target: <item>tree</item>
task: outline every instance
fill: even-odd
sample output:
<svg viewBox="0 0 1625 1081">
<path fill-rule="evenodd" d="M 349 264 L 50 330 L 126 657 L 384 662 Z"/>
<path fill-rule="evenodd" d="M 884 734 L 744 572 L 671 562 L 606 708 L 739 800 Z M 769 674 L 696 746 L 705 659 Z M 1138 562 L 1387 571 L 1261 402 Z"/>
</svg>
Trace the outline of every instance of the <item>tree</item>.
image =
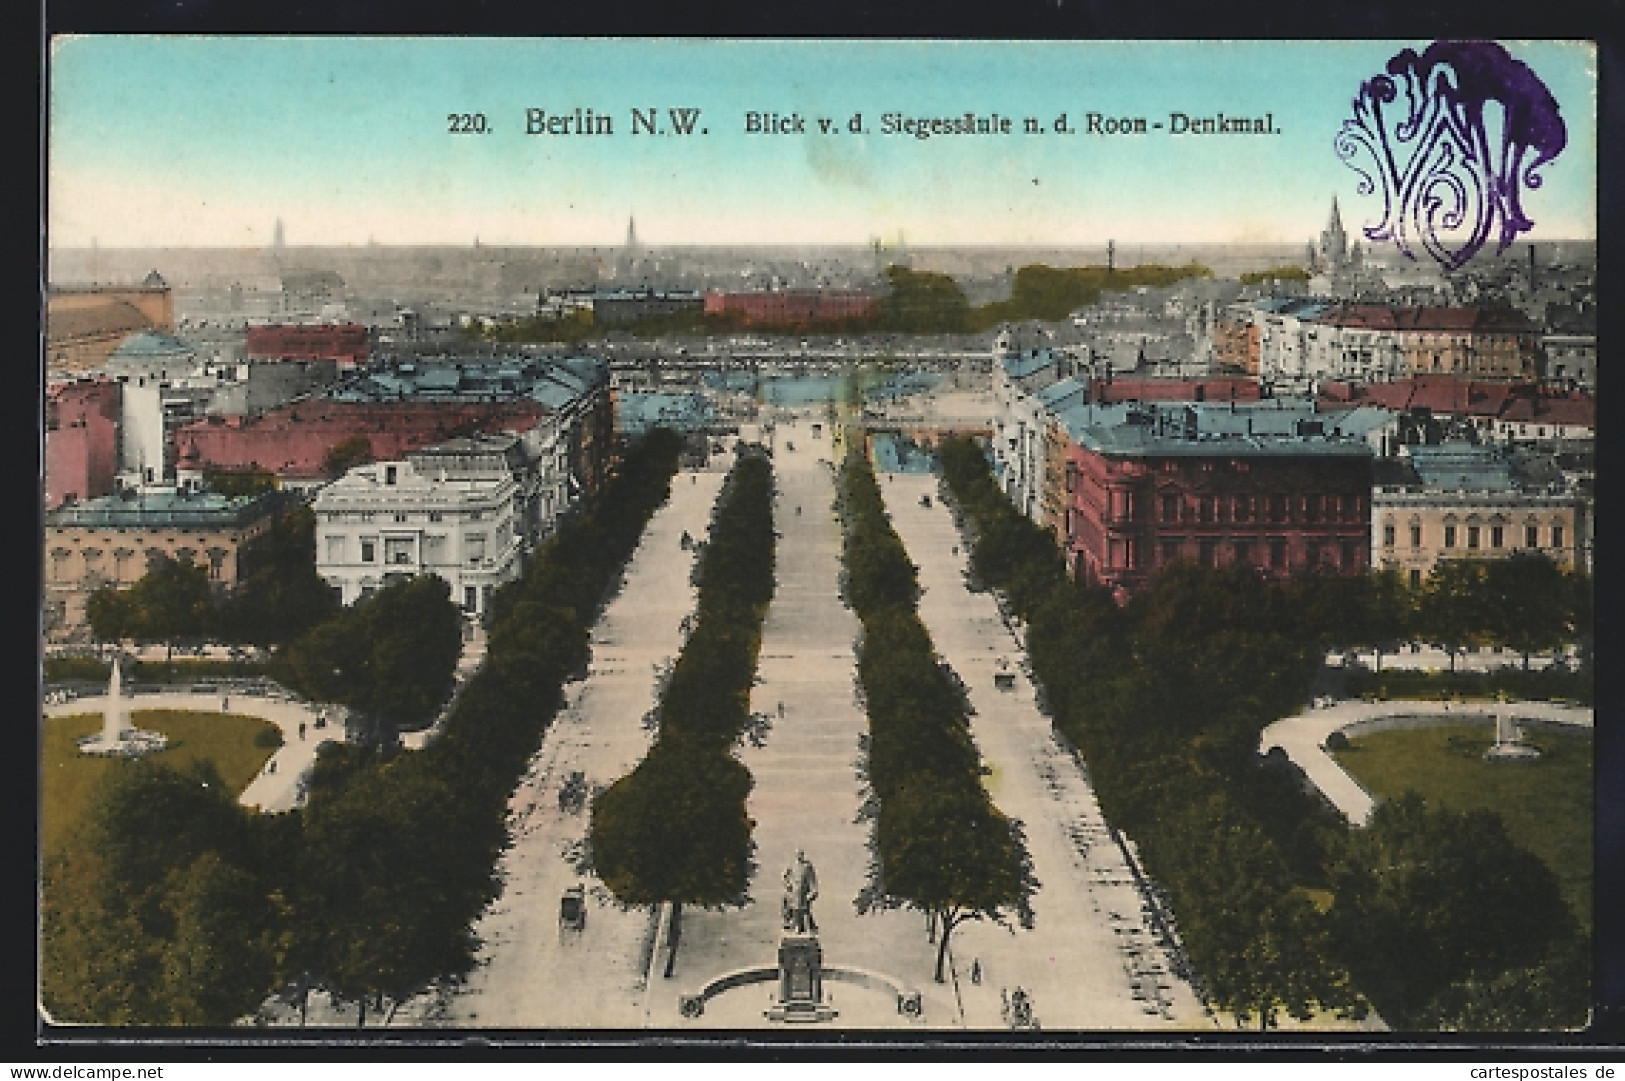
<svg viewBox="0 0 1625 1081">
<path fill-rule="evenodd" d="M 304 506 L 278 517 L 267 532 L 245 547 L 239 557 L 239 582 L 232 593 L 215 612 L 215 631 L 226 640 L 268 646 L 285 644 L 335 613 L 340 605 L 335 595 L 315 569 L 315 516 L 310 507 Z"/>
<path fill-rule="evenodd" d="M 164 556 L 155 560 L 145 575 L 119 597 L 109 595 L 107 590 L 97 591 L 103 597 L 87 610 L 97 637 L 112 640 L 128 637 L 143 641 L 163 641 L 171 646 L 178 641 L 203 637 L 211 627 L 213 594 L 206 571 L 201 565 Z"/>
<path fill-rule="evenodd" d="M 1367 642 L 1373 647 L 1375 654 L 1375 670 L 1380 673 L 1383 651 L 1394 651 L 1413 633 L 1417 617 L 1417 599 L 1396 568 L 1386 568 L 1373 573 L 1370 579 L 1367 619 L 1368 629 Z"/>
<path fill-rule="evenodd" d="M 323 469 L 327 476 L 332 477 L 340 476 L 351 468 L 374 460 L 374 453 L 370 441 L 366 435 L 358 433 L 340 440 L 324 456 Z"/>
<path fill-rule="evenodd" d="M 274 662 L 274 674 L 312 698 L 349 705 L 362 742 L 393 745 L 397 731 L 418 729 L 431 722 L 453 688 L 456 664 L 461 651 L 461 622 L 445 581 L 431 574 L 394 583 L 309 631 L 279 653 Z"/>
<path fill-rule="evenodd" d="M 1411 792 L 1377 806 L 1366 829 L 1352 838 L 1347 854 L 1333 872 L 1334 932 L 1339 950 L 1360 984 L 1392 1026 L 1407 1028 L 1437 1028 L 1442 1021 L 1441 1003 L 1460 1016 L 1468 1009 L 1462 996 L 1472 987 L 1490 987 L 1509 972 L 1537 967 L 1576 932 L 1554 874 L 1536 857 L 1512 844 L 1498 815 L 1486 811 L 1462 812 L 1427 808 L 1419 794 Z"/>
<path fill-rule="evenodd" d="M 753 823 L 746 813 L 746 800 L 753 783 L 748 770 L 731 755 L 683 740 L 658 740 L 643 761 L 630 773 L 599 794 L 592 804 L 592 857 L 595 871 L 618 900 L 629 905 L 669 902 L 715 907 L 746 902 Z"/>
<path fill-rule="evenodd" d="M 1571 639 L 1574 611 L 1574 589 L 1564 573 L 1547 555 L 1534 552 L 1515 552 L 1506 559 L 1490 561 L 1484 569 L 1483 585 L 1487 594 L 1487 618 L 1489 634 L 1497 641 L 1520 652 L 1524 671 L 1528 671 L 1530 653 L 1556 648 Z"/>
<path fill-rule="evenodd" d="M 940 930 L 934 979 L 945 981 L 945 961 L 953 928 L 970 919 L 989 919 L 1008 927 L 1011 914 L 1027 929 L 1034 923 L 1030 900 L 1038 887 L 1020 822 L 1003 816 L 991 803 L 975 777 L 943 778 L 921 771 L 881 802 L 875 833 L 875 853 L 870 880 L 855 902 L 859 913 L 904 905 L 925 912 Z"/>
<path fill-rule="evenodd" d="M 340 794 L 310 804 L 304 813 L 304 851 L 292 903 L 302 938 L 294 952 L 298 963 L 332 984 L 343 996 L 362 1001 L 382 993 L 402 998 L 441 974 L 468 970 L 476 947 L 469 919 L 499 892 L 487 846 L 470 842 L 469 796 L 438 774 L 434 760 L 408 754 L 387 763 L 373 762 L 357 771 Z"/>
<path fill-rule="evenodd" d="M 163 903 L 175 929 L 162 954 L 164 996 L 170 1013 L 166 1023 L 184 1025 L 226 1025 L 255 1010 L 274 982 L 277 911 L 260 877 L 226 862 L 217 852 L 207 851 L 171 876 Z"/>
<path fill-rule="evenodd" d="M 97 639 L 115 642 L 135 637 L 136 613 L 134 602 L 129 592 L 109 585 L 95 590 L 87 600 L 86 615 L 93 634 Z"/>
<path fill-rule="evenodd" d="M 42 991 L 47 1008 L 57 1020 L 109 1024 L 229 1023 L 267 994 L 275 979 L 270 944 L 278 933 L 272 881 L 256 869 L 263 865 L 251 841 L 247 816 L 206 759 L 175 771 L 154 758 L 118 763 L 107 773 L 78 829 L 46 867 L 43 895 Z"/>
<path fill-rule="evenodd" d="M 1455 672 L 1456 656 L 1465 646 L 1481 641 L 1490 625 L 1491 616 L 1485 587 L 1486 562 L 1478 559 L 1443 559 L 1436 563 L 1426 581 L 1418 608 L 1418 623 L 1421 633 L 1445 648 L 1450 658 L 1451 671 Z"/>
</svg>

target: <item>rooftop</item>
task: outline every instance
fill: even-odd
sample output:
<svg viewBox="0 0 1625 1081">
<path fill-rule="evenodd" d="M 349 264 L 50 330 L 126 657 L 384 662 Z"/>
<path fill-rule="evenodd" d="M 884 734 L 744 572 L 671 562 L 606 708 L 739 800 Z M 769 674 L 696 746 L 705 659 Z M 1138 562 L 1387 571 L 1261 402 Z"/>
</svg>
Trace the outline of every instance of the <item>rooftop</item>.
<svg viewBox="0 0 1625 1081">
<path fill-rule="evenodd" d="M 207 491 L 193 492 L 180 489 L 157 492 L 143 491 L 102 497 L 64 506 L 46 514 L 46 526 L 56 528 L 131 528 L 222 529 L 242 526 L 271 513 L 283 498 L 277 492 L 267 492 L 252 496 L 230 497 Z"/>
</svg>

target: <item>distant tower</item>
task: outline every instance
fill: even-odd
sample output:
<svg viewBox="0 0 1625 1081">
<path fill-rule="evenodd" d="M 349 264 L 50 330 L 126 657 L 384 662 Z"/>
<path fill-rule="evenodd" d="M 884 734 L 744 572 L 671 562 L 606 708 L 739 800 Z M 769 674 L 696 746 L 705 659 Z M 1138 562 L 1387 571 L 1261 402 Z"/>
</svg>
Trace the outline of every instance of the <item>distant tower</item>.
<svg viewBox="0 0 1625 1081">
<path fill-rule="evenodd" d="M 634 255 L 638 253 L 638 242 L 635 229 L 635 219 L 629 216 L 625 247 L 629 255 Z"/>
<path fill-rule="evenodd" d="M 1342 224 L 1336 198 L 1334 194 L 1327 227 L 1321 234 L 1320 255 L 1327 269 L 1335 270 L 1343 267 L 1347 264 L 1348 252 L 1347 237 Z"/>
<path fill-rule="evenodd" d="M 1114 272 L 1115 254 L 1115 242 L 1109 239 L 1107 250 L 1108 261 L 1107 262 L 1107 270 L 1109 275 Z"/>
<path fill-rule="evenodd" d="M 282 219 L 277 218 L 274 225 L 273 238 L 272 244 L 273 248 L 280 251 L 285 247 L 285 240 L 284 225 Z"/>
</svg>

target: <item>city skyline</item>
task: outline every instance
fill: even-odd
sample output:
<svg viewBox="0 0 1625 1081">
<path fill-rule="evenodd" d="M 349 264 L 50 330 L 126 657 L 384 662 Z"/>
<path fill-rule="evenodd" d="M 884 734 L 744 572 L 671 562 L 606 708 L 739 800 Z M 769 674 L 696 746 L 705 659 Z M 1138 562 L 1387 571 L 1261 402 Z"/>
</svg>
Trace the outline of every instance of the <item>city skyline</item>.
<svg viewBox="0 0 1625 1081">
<path fill-rule="evenodd" d="M 287 247 L 365 246 L 618 247 L 634 215 L 643 247 L 863 245 L 875 238 L 917 246 L 1079 247 L 1221 243 L 1301 244 L 1318 233 L 1335 196 L 1351 235 L 1380 218 L 1379 196 L 1362 197 L 1331 144 L 1357 90 L 1404 42 L 1116 43 L 103 37 L 57 39 L 52 48 L 48 218 L 52 248 L 270 247 L 280 218 Z M 1538 42 L 1508 46 L 1550 86 L 1568 129 L 1568 145 L 1524 203 L 1536 226 L 1521 241 L 1587 240 L 1595 237 L 1595 48 L 1587 43 Z M 1113 117 L 1268 117 L 1276 135 L 1054 135 L 1058 114 L 1079 129 L 1090 111 Z M 899 129 L 906 119 L 969 114 L 976 123 L 1011 121 L 1011 134 L 912 136 Z M 693 135 L 633 134 L 632 109 L 665 128 L 693 116 Z M 799 116 L 804 134 L 748 133 L 752 112 L 759 128 Z M 484 115 L 487 134 L 450 134 L 451 117 Z M 817 134 L 820 115 L 844 129 L 858 112 L 868 134 Z M 526 124 L 547 131 L 601 130 L 606 134 L 524 134 Z M 1022 134 L 1030 115 L 1047 133 Z"/>
</svg>

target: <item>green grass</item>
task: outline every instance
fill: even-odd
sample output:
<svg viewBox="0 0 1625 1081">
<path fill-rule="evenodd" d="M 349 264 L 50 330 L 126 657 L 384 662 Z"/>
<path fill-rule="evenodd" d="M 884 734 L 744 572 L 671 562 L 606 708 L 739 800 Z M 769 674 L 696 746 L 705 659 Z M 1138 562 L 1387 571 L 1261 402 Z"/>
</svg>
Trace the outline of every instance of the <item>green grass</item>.
<svg viewBox="0 0 1625 1081">
<path fill-rule="evenodd" d="M 1411 788 L 1421 793 L 1428 805 L 1461 811 L 1483 809 L 1499 812 L 1514 843 L 1540 857 L 1555 872 L 1568 902 L 1588 936 L 1592 928 L 1593 742 L 1591 731 L 1567 732 L 1545 727 L 1528 729 L 1525 742 L 1542 750 L 1542 757 L 1532 762 L 1484 762 L 1481 755 L 1495 742 L 1493 724 L 1487 723 L 1377 732 L 1350 739 L 1350 749 L 1334 753 L 1334 758 L 1379 800 L 1396 797 Z"/>
<path fill-rule="evenodd" d="M 161 732 L 169 737 L 168 746 L 153 757 L 165 764 L 179 768 L 196 759 L 211 759 L 229 790 L 237 794 L 247 787 L 270 757 L 273 749 L 256 745 L 256 738 L 266 731 L 279 732 L 271 722 L 238 715 L 176 710 L 135 710 L 129 719 L 134 727 Z M 110 770 L 126 765 L 125 761 L 83 755 L 78 751 L 76 739 L 100 730 L 102 719 L 97 713 L 48 718 L 44 720 L 41 823 L 42 854 L 48 858 L 55 854 L 95 793 L 98 782 Z"/>
</svg>

